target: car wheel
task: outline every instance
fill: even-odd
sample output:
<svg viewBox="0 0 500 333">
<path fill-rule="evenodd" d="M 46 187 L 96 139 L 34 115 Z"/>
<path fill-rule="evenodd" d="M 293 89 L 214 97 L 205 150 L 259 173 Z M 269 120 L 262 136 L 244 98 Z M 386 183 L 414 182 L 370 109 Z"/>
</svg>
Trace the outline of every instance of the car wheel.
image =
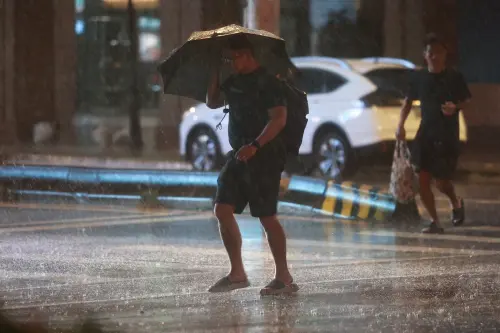
<svg viewBox="0 0 500 333">
<path fill-rule="evenodd" d="M 342 135 L 336 132 L 329 132 L 319 137 L 315 144 L 314 154 L 315 164 L 315 170 L 321 177 L 325 178 L 338 180 L 354 173 L 355 169 L 353 158 L 353 153 L 347 139 Z"/>
<path fill-rule="evenodd" d="M 208 129 L 198 129 L 190 135 L 187 144 L 187 150 L 190 163 L 195 171 L 213 171 L 220 167 L 221 155 L 218 141 L 214 133 Z"/>
</svg>

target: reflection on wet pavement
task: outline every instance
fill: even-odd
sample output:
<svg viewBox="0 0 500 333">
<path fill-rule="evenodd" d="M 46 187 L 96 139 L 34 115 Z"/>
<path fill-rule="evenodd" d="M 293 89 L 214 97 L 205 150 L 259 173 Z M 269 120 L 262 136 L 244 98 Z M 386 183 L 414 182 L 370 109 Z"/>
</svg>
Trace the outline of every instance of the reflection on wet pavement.
<svg viewBox="0 0 500 333">
<path fill-rule="evenodd" d="M 3 219 L 0 229 L 0 298 L 9 314 L 22 318 L 34 307 L 50 314 L 52 326 L 64 327 L 81 315 L 94 315 L 110 329 L 133 332 L 445 332 L 496 332 L 500 327 L 500 288 L 500 227 L 472 223 L 454 230 L 449 224 L 445 235 L 424 236 L 419 233 L 420 225 L 389 225 L 350 221 L 332 221 L 326 218 L 283 217 L 283 222 L 288 236 L 289 260 L 294 278 L 301 288 L 297 295 L 266 298 L 258 296 L 259 289 L 271 279 L 274 271 L 272 259 L 262 228 L 256 219 L 243 215 L 239 220 L 244 241 L 243 254 L 252 287 L 232 293 L 215 295 L 205 292 L 210 284 L 227 272 L 227 259 L 218 234 L 217 222 L 207 213 L 172 211 L 142 212 L 138 210 L 100 212 L 98 206 L 79 206 L 87 209 L 87 215 L 77 212 L 73 216 L 54 207 L 40 205 L 27 208 L 4 207 L 3 212 L 10 220 Z"/>
</svg>

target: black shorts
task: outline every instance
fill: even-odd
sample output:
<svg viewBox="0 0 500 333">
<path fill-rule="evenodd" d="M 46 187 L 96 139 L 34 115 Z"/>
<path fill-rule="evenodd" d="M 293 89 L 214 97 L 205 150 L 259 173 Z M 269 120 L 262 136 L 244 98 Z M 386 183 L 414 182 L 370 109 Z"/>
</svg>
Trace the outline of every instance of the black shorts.
<svg viewBox="0 0 500 333">
<path fill-rule="evenodd" d="M 412 152 L 412 162 L 415 167 L 417 172 L 423 171 L 431 174 L 433 178 L 440 180 L 450 180 L 452 179 L 457 168 L 459 154 L 458 147 L 453 144 L 446 144 L 436 141 L 422 141 L 423 142 L 416 141 L 413 143 Z"/>
<path fill-rule="evenodd" d="M 226 163 L 222 169 L 218 178 L 218 185 L 215 203 L 224 204 L 228 204 L 234 207 L 234 214 L 241 214 L 248 203 L 250 207 L 250 212 L 253 217 L 269 217 L 277 214 L 277 209 L 280 186 L 281 175 L 284 167 L 282 163 L 275 163 L 261 159 L 261 161 L 248 161 L 248 163 L 238 161 L 234 156 L 234 152 L 230 152 Z"/>
</svg>

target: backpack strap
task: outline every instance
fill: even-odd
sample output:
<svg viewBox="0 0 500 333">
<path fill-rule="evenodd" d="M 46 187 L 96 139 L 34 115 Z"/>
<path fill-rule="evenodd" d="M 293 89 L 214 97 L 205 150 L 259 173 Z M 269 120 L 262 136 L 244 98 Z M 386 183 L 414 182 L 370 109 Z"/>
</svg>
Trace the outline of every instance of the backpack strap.
<svg viewBox="0 0 500 333">
<path fill-rule="evenodd" d="M 230 110 L 226 102 L 226 99 L 224 99 L 224 107 L 223 111 L 224 115 L 222 119 L 220 121 L 216 126 L 216 130 L 222 130 L 222 123 L 227 115 L 230 111 Z"/>
</svg>

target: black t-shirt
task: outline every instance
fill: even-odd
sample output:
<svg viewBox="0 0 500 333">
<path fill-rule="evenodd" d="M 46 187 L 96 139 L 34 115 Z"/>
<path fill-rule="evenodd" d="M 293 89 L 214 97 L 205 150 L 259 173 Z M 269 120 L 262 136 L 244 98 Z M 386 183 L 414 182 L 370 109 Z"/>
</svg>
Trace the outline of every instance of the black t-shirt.
<svg viewBox="0 0 500 333">
<path fill-rule="evenodd" d="M 278 106 L 286 106 L 286 99 L 280 81 L 261 67 L 256 70 L 247 74 L 238 74 L 230 76 L 222 85 L 221 87 L 230 110 L 229 115 L 228 137 L 232 148 L 236 151 L 241 147 L 252 142 L 258 137 L 269 122 L 269 117 L 268 110 Z M 267 157 L 274 156 L 284 160 L 286 154 L 286 150 L 280 135 L 259 149 L 255 157 L 266 155 Z"/>
<path fill-rule="evenodd" d="M 447 69 L 439 73 L 432 73 L 426 69 L 415 72 L 406 97 L 411 100 L 420 100 L 422 119 L 417 135 L 417 139 L 421 139 L 425 141 L 431 141 L 438 140 L 453 143 L 459 143 L 459 119 L 458 112 L 453 115 L 449 116 L 444 115 L 440 107 L 448 101 L 456 104 L 464 101 L 471 97 L 471 95 L 464 78 L 458 71 L 451 69 Z"/>
</svg>

